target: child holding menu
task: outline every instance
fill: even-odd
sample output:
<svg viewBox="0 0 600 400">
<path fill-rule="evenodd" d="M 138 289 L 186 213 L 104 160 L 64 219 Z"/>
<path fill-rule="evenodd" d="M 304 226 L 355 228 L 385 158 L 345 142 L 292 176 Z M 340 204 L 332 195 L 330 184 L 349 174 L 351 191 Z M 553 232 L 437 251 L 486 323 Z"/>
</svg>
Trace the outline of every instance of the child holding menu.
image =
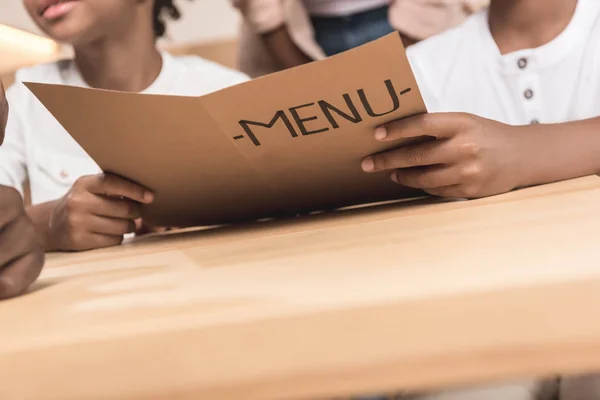
<svg viewBox="0 0 600 400">
<path fill-rule="evenodd" d="M 153 202 L 153 194 L 143 187 L 116 176 L 102 174 L 98 166 L 68 134 L 21 82 L 28 81 L 144 93 L 200 96 L 246 80 L 245 75 L 196 57 L 174 57 L 157 49 L 156 42 L 166 31 L 163 14 L 178 18 L 180 13 L 173 0 L 24 0 L 24 4 L 35 23 L 51 38 L 73 46 L 75 58 L 19 70 L 14 85 L 6 92 L 12 109 L 8 122 L 5 146 L 0 149 L 0 184 L 14 187 L 23 192 L 23 181 L 29 180 L 33 205 L 26 210 L 34 223 L 47 251 L 58 250 L 73 251 L 104 247 L 120 243 L 125 235 L 134 231 L 140 214 L 140 204 Z"/>
<path fill-rule="evenodd" d="M 373 133 L 376 140 L 390 142 L 407 138 L 429 136 L 432 140 L 367 157 L 361 162 L 364 172 L 389 171 L 391 179 L 401 185 L 421 189 L 431 194 L 445 197 L 474 198 L 498 194 L 518 188 L 600 173 L 600 1 L 593 0 L 491 0 L 490 9 L 470 17 L 462 26 L 408 48 L 408 55 L 419 86 L 430 114 L 415 116 L 380 127 Z M 600 377 L 589 376 L 575 379 L 567 378 L 545 384 L 532 382 L 485 391 L 453 392 L 431 395 L 424 398 L 449 400 L 492 399 L 504 400 L 537 399 L 588 400 L 600 398 Z"/>
<path fill-rule="evenodd" d="M 476 14 L 459 27 L 409 48 L 408 54 L 421 91 L 430 114 L 410 118 L 381 127 L 374 133 L 377 140 L 392 141 L 409 137 L 427 135 L 436 140 L 369 157 L 363 160 L 362 168 L 368 172 L 389 171 L 392 179 L 402 185 L 422 189 L 434 195 L 473 198 L 503 193 L 517 188 L 594 174 L 600 172 L 600 2 L 593 0 L 497 0 L 491 2 L 489 10 Z"/>
</svg>

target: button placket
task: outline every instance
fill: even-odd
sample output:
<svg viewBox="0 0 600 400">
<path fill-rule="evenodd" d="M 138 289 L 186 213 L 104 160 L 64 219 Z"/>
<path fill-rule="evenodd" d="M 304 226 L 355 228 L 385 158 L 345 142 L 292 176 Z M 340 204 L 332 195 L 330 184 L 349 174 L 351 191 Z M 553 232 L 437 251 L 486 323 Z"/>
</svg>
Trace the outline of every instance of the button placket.
<svg viewBox="0 0 600 400">
<path fill-rule="evenodd" d="M 531 72 L 525 73 L 523 68 L 520 72 L 522 73 L 518 81 L 518 87 L 520 100 L 519 100 L 522 105 L 526 123 L 535 124 L 539 124 L 542 116 L 542 97 L 540 92 L 539 77 Z"/>
</svg>

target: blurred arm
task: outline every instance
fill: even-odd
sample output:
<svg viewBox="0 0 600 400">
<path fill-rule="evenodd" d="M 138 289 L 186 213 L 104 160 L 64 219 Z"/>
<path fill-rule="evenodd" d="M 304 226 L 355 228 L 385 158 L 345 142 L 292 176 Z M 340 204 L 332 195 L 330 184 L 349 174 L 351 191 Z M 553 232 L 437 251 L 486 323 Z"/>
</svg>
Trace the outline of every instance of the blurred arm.
<svg viewBox="0 0 600 400">
<path fill-rule="evenodd" d="M 286 69 L 310 62 L 311 60 L 295 43 L 288 30 L 286 25 L 284 9 L 281 0 L 232 0 L 233 5 L 240 11 L 256 33 L 260 35 L 270 55 L 277 63 L 281 69 Z"/>
</svg>

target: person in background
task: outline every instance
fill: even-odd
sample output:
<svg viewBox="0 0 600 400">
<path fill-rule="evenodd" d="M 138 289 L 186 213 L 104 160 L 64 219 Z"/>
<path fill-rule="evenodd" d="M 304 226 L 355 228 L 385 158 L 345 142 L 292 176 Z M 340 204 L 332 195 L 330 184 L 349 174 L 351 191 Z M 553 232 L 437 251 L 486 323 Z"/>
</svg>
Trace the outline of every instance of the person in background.
<svg viewBox="0 0 600 400">
<path fill-rule="evenodd" d="M 16 73 L 16 83 L 6 92 L 13 111 L 8 120 L 5 146 L 0 149 L 0 184 L 15 187 L 23 194 L 23 182 L 29 179 L 33 206 L 27 207 L 27 213 L 34 223 L 46 251 L 78 251 L 120 244 L 126 234 L 135 232 L 140 213 L 140 205 L 153 202 L 153 193 L 134 183 L 113 175 L 103 174 L 97 165 L 70 136 L 22 83 L 27 81 L 145 93 L 199 96 L 248 80 L 245 75 L 197 57 L 174 57 L 157 49 L 156 41 L 166 33 L 164 14 L 176 19 L 181 15 L 173 0 L 24 0 L 24 4 L 34 22 L 51 38 L 74 47 L 75 58 L 23 69 Z"/>
<path fill-rule="evenodd" d="M 0 186 L 0 300 L 16 296 L 22 293 L 40 275 L 44 262 L 44 252 L 32 223 L 25 213 L 22 199 L 18 192 L 12 188 Z M 3 142 L 9 109 L 2 83 L 0 80 L 0 146 Z"/>
<path fill-rule="evenodd" d="M 469 15 L 487 4 L 487 0 L 232 0 L 234 6 L 239 9 L 244 17 L 244 23 L 242 27 L 240 51 L 240 69 L 251 76 L 255 77 L 300 65 L 345 51 L 379 38 L 396 30 L 402 35 L 405 46 L 434 35 L 459 24 Z"/>
</svg>

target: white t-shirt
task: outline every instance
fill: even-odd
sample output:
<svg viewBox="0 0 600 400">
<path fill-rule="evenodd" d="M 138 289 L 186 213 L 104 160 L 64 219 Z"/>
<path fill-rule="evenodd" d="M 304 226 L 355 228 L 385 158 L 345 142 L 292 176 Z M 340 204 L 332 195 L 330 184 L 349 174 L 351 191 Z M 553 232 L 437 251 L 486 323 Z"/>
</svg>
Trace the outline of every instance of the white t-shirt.
<svg viewBox="0 0 600 400">
<path fill-rule="evenodd" d="M 579 0 L 575 13 L 568 27 L 550 43 L 534 49 L 525 49 L 502 56 L 489 30 L 487 11 L 476 14 L 460 26 L 409 48 L 407 53 L 429 112 L 466 112 L 513 125 L 523 125 L 533 123 L 559 123 L 600 116 L 600 0 Z"/>
<path fill-rule="evenodd" d="M 391 0 L 302 0 L 309 14 L 315 16 L 334 17 L 338 17 L 350 15 L 382 7 L 389 4 Z"/>
<path fill-rule="evenodd" d="M 10 112 L 5 142 L 0 148 L 0 185 L 13 186 L 23 193 L 23 184 L 28 178 L 31 190 L 32 204 L 38 204 L 55 200 L 65 195 L 77 179 L 85 175 L 96 174 L 102 172 L 98 166 L 21 82 L 35 82 L 87 87 L 72 59 L 53 63 L 43 64 L 19 70 L 16 75 L 16 83 L 8 89 L 7 96 L 10 106 Z M 142 93 L 190 96 L 200 96 L 248 80 L 244 74 L 194 56 L 175 57 L 167 53 L 162 53 L 163 67 L 157 79 Z"/>
</svg>

